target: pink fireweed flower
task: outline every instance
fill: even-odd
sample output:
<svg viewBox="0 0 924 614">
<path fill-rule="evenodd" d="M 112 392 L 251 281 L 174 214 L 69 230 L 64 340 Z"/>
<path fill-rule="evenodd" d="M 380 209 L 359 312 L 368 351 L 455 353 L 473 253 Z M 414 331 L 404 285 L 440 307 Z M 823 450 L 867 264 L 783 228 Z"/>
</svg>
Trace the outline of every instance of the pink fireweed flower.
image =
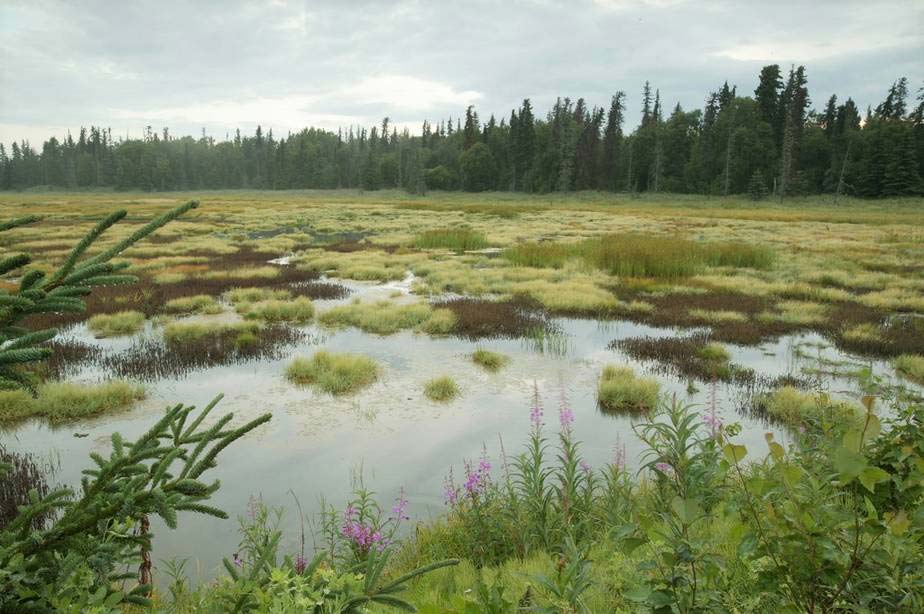
<svg viewBox="0 0 924 614">
<path fill-rule="evenodd" d="M 617 434 L 617 439 L 614 448 L 614 455 L 613 464 L 617 470 L 622 470 L 626 468 L 626 447 L 625 442 L 621 440 L 619 434 Z"/>
<path fill-rule="evenodd" d="M 463 487 L 468 495 L 474 499 L 476 496 L 484 491 L 490 482 L 490 473 L 492 466 L 488 460 L 485 452 L 480 460 L 477 468 L 473 470 L 471 464 L 467 462 L 465 464 L 466 480 Z"/>
<path fill-rule="evenodd" d="M 444 481 L 444 496 L 446 504 L 454 508 L 458 501 L 459 491 L 454 482 L 452 470 L 451 467 L 449 473 Z"/>
<path fill-rule="evenodd" d="M 307 567 L 307 560 L 300 554 L 296 556 L 295 563 L 295 570 L 298 575 L 301 575 Z"/>
<path fill-rule="evenodd" d="M 655 469 L 659 472 L 669 477 L 673 475 L 674 471 L 673 467 L 669 464 L 665 462 L 659 462 L 654 465 Z"/>
<path fill-rule="evenodd" d="M 563 389 L 559 413 L 560 423 L 562 430 L 569 432 L 574 420 L 574 414 L 568 402 L 564 391 Z"/>
<path fill-rule="evenodd" d="M 537 384 L 534 381 L 534 389 L 533 400 L 530 415 L 530 421 L 534 429 L 538 430 L 541 428 L 543 421 L 543 413 Z"/>
<path fill-rule="evenodd" d="M 398 521 L 405 520 L 409 520 L 409 516 L 406 515 L 406 510 L 408 505 L 408 501 L 405 495 L 404 489 L 402 488 L 394 506 L 392 508 L 392 512 L 394 519 Z"/>
<path fill-rule="evenodd" d="M 235 566 L 239 567 L 239 568 L 243 566 L 243 560 L 240 558 L 239 553 L 235 552 L 233 555 L 233 562 Z"/>
<path fill-rule="evenodd" d="M 714 437 L 720 432 L 723 425 L 722 420 L 716 415 L 714 407 L 710 412 L 710 413 L 703 416 L 703 421 L 710 429 L 710 434 Z"/>
<path fill-rule="evenodd" d="M 582 459 L 579 464 L 581 469 L 585 474 L 589 474 L 592 473 L 592 468 L 586 461 Z"/>
</svg>

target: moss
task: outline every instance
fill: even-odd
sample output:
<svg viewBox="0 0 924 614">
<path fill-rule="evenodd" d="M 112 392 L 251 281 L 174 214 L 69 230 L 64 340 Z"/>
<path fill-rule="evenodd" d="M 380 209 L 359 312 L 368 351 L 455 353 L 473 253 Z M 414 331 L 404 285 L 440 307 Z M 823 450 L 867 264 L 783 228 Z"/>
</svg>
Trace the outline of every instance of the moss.
<svg viewBox="0 0 924 614">
<path fill-rule="evenodd" d="M 638 378 L 631 368 L 612 365 L 608 365 L 603 368 L 598 384 L 597 398 L 599 406 L 605 411 L 638 413 L 649 411 L 656 407 L 658 401 L 659 385 L 657 381 L 651 378 Z"/>
<path fill-rule="evenodd" d="M 222 312 L 222 307 L 212 296 L 203 294 L 199 295 L 178 298 L 168 301 L 165 305 L 165 310 L 171 313 L 187 314 L 191 313 L 202 314 L 216 314 Z"/>
<path fill-rule="evenodd" d="M 335 395 L 353 393 L 375 382 L 378 378 L 379 368 L 373 360 L 365 356 L 350 354 L 336 354 L 321 350 L 315 353 L 311 358 L 297 357 L 287 367 L 285 373 L 288 380 L 299 385 L 309 385 L 319 390 Z"/>
<path fill-rule="evenodd" d="M 315 309 L 311 300 L 306 297 L 298 297 L 290 300 L 278 300 L 274 299 L 245 304 L 244 315 L 247 319 L 257 319 L 269 322 L 287 322 L 301 324 L 310 322 L 314 316 Z"/>
<path fill-rule="evenodd" d="M 507 365 L 510 361 L 509 357 L 499 353 L 490 351 L 485 349 L 479 348 L 472 355 L 473 362 L 478 365 L 491 372 L 495 372 Z"/>
<path fill-rule="evenodd" d="M 106 337 L 128 335 L 134 334 L 141 330 L 145 321 L 145 317 L 143 313 L 128 310 L 110 314 L 99 314 L 91 317 L 87 323 L 88 328 L 98 337 Z"/>
<path fill-rule="evenodd" d="M 847 402 L 834 400 L 824 393 L 808 393 L 802 392 L 791 386 L 784 386 L 773 391 L 762 395 L 756 399 L 757 407 L 770 416 L 789 426 L 799 426 L 809 423 L 816 423 L 826 421 L 834 423 L 839 422 L 857 420 L 861 413 L 860 408 Z"/>
<path fill-rule="evenodd" d="M 52 422 L 61 422 L 83 418 L 126 409 L 145 396 L 144 386 L 120 380 L 114 380 L 102 384 L 90 385 L 66 382 L 53 382 L 41 385 L 34 398 L 24 391 L 0 391 L 0 421 L 9 421 L 34 416 L 43 416 Z"/>
<path fill-rule="evenodd" d="M 893 362 L 893 366 L 899 375 L 917 383 L 924 385 L 924 355 L 908 354 L 904 354 L 897 357 Z"/>
<path fill-rule="evenodd" d="M 429 380 L 424 387 L 424 393 L 427 398 L 436 402 L 447 402 L 455 398 L 460 393 L 460 389 L 454 380 L 450 377 L 445 375 Z"/>
</svg>

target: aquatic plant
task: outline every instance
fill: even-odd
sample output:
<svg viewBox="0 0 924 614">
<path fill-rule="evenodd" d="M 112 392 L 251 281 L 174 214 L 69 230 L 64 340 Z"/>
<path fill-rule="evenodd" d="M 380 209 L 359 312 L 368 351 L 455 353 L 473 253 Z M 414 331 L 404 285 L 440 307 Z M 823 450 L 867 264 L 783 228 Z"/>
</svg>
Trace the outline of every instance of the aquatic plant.
<svg viewBox="0 0 924 614">
<path fill-rule="evenodd" d="M 473 362 L 478 365 L 491 372 L 495 372 L 507 365 L 511 361 L 508 356 L 482 348 L 477 348 L 471 357 Z"/>
<path fill-rule="evenodd" d="M 451 229 L 432 229 L 419 234 L 413 239 L 413 246 L 419 249 L 449 249 L 457 252 L 483 249 L 489 246 L 485 234 L 464 228 L 455 228 Z"/>
<path fill-rule="evenodd" d="M 212 296 L 205 294 L 192 295 L 194 296 L 181 297 L 167 301 L 164 306 L 165 311 L 170 313 L 187 314 L 216 314 L 222 312 L 222 307 Z"/>
<path fill-rule="evenodd" d="M 554 327 L 547 316 L 534 301 L 524 298 L 515 298 L 511 300 L 498 301 L 465 297 L 461 297 L 433 303 L 433 309 L 450 309 L 455 316 L 454 334 L 467 339 L 475 340 L 485 338 L 520 338 L 532 330 L 541 329 L 550 330 Z"/>
<path fill-rule="evenodd" d="M 651 378 L 639 378 L 631 368 L 612 365 L 605 365 L 598 382 L 597 393 L 597 402 L 602 410 L 613 412 L 643 413 L 652 411 L 658 405 L 659 386 L 658 382 Z"/>
<path fill-rule="evenodd" d="M 834 399 L 823 393 L 812 393 L 802 392 L 791 386 L 785 386 L 758 396 L 754 402 L 756 407 L 767 416 L 792 427 L 816 427 L 829 430 L 835 425 L 856 422 L 862 414 L 862 408 L 848 402 Z"/>
<path fill-rule="evenodd" d="M 412 329 L 424 325 L 432 317 L 434 312 L 429 305 L 422 303 L 401 304 L 388 301 L 364 302 L 356 302 L 335 307 L 319 314 L 318 319 L 321 324 L 331 327 L 354 326 L 366 332 L 383 335 L 390 335 L 402 330 Z M 445 324 L 447 318 L 444 314 L 439 316 L 438 324 Z"/>
<path fill-rule="evenodd" d="M 337 354 L 322 350 L 315 353 L 311 358 L 297 357 L 286 368 L 285 375 L 288 380 L 298 385 L 308 385 L 333 395 L 340 395 L 352 393 L 370 385 L 378 379 L 379 368 L 375 361 L 365 356 L 350 354 Z"/>
<path fill-rule="evenodd" d="M 432 401 L 439 402 L 447 402 L 457 397 L 461 392 L 459 387 L 453 379 L 448 374 L 431 379 L 424 384 L 424 393 L 426 397 Z"/>
<path fill-rule="evenodd" d="M 53 423 L 69 421 L 127 409 L 146 395 L 143 386 L 126 381 L 112 380 L 101 384 L 92 385 L 64 382 L 51 382 L 39 385 L 35 396 L 20 390 L 0 390 L 0 422 L 11 421 L 38 416 L 44 417 Z"/>
<path fill-rule="evenodd" d="M 420 324 L 417 330 L 432 335 L 447 335 L 454 331 L 456 323 L 456 318 L 455 314 L 452 310 L 445 308 L 436 308 L 431 311 L 429 318 Z"/>
<path fill-rule="evenodd" d="M 702 333 L 683 336 L 653 337 L 642 337 L 621 339 L 611 343 L 610 347 L 624 352 L 634 359 L 652 362 L 656 370 L 662 373 L 708 382 L 714 379 L 744 383 L 752 382 L 755 378 L 755 372 L 729 363 L 730 355 L 722 345 L 711 341 L 711 335 Z"/>
<path fill-rule="evenodd" d="M 19 507 L 29 505 L 32 491 L 40 498 L 46 497 L 50 489 L 48 479 L 55 468 L 51 463 L 43 462 L 33 454 L 9 451 L 0 443 L 0 467 L 6 466 L 7 470 L 0 480 L 0 532 L 19 514 Z M 49 509 L 44 513 L 38 514 L 32 519 L 31 530 L 41 530 L 54 515 L 54 511 Z"/>
<path fill-rule="evenodd" d="M 143 327 L 145 320 L 144 314 L 136 311 L 127 310 L 109 314 L 99 314 L 90 318 L 87 323 L 88 328 L 98 337 L 106 337 L 130 335 L 137 333 Z"/>
<path fill-rule="evenodd" d="M 304 324 L 309 322 L 313 319 L 315 310 L 312 301 L 305 297 L 298 297 L 293 299 L 281 300 L 276 299 L 264 300 L 252 303 L 244 303 L 241 310 L 245 318 L 259 320 L 267 322 L 287 322 L 297 324 Z"/>
<path fill-rule="evenodd" d="M 924 356 L 917 354 L 902 354 L 893 361 L 893 366 L 897 373 L 906 378 L 917 383 L 924 385 Z"/>
</svg>

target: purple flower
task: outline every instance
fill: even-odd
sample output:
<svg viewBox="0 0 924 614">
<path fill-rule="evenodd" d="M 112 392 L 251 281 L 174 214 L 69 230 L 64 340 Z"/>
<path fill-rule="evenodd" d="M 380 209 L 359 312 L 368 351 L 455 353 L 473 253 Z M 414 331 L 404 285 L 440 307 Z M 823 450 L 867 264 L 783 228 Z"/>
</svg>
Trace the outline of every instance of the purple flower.
<svg viewBox="0 0 924 614">
<path fill-rule="evenodd" d="M 307 567 L 307 561 L 300 553 L 295 560 L 295 570 L 298 575 L 301 575 Z"/>
<path fill-rule="evenodd" d="M 542 408 L 537 384 L 534 381 L 534 390 L 533 401 L 530 414 L 530 421 L 534 428 L 537 430 L 541 428 L 543 420 L 543 410 Z"/>
<path fill-rule="evenodd" d="M 408 503 L 403 488 L 402 488 L 394 506 L 392 508 L 392 513 L 397 521 L 405 520 L 409 520 L 409 516 L 406 515 L 406 511 Z"/>
<path fill-rule="evenodd" d="M 447 505 L 454 508 L 458 501 L 459 490 L 455 485 L 451 468 L 449 474 L 444 481 L 444 497 Z"/>
<path fill-rule="evenodd" d="M 592 472 L 592 468 L 586 461 L 582 459 L 579 464 L 580 464 L 580 468 L 587 474 L 591 474 Z"/>
<path fill-rule="evenodd" d="M 703 415 L 703 421 L 710 429 L 711 434 L 714 438 L 721 429 L 723 424 L 720 418 L 716 415 L 714 406 L 709 414 Z"/>
<path fill-rule="evenodd" d="M 659 462 L 654 465 L 654 468 L 659 472 L 669 477 L 673 475 L 674 471 L 672 466 L 665 462 Z"/>
<path fill-rule="evenodd" d="M 236 551 L 233 555 L 233 563 L 239 568 L 243 566 L 243 562 L 239 555 Z"/>
<path fill-rule="evenodd" d="M 561 429 L 569 433 L 574 420 L 574 414 L 569 404 L 564 390 L 562 390 L 561 405 L 560 403 L 559 414 Z"/>
</svg>

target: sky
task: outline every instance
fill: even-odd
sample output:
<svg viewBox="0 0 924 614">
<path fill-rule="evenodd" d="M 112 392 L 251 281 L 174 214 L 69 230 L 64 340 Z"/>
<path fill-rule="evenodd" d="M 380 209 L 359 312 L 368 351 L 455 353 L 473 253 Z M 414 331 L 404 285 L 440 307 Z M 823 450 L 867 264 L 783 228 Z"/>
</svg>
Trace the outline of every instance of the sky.
<svg viewBox="0 0 924 614">
<path fill-rule="evenodd" d="M 506 116 L 527 96 L 541 116 L 558 96 L 584 97 L 589 105 L 607 106 L 614 92 L 626 91 L 629 129 L 638 123 L 644 81 L 659 89 L 665 107 L 701 108 L 707 94 L 727 81 L 743 94 L 752 95 L 760 68 L 769 63 L 806 65 L 812 105 L 821 109 L 831 94 L 853 98 L 862 110 L 881 101 L 892 81 L 907 75 L 915 92 L 924 84 L 924 0 L 707 1 L 703 0 L 526 0 L 446 2 L 439 0 L 192 1 L 2 0 L 0 7 L 0 142 L 27 139 L 37 148 L 44 139 L 91 125 L 111 126 L 114 136 L 140 137 L 144 126 L 169 127 L 173 135 L 206 133 L 220 140 L 237 128 L 251 134 L 258 124 L 280 136 L 310 126 L 334 130 L 339 127 L 377 125 L 387 115 L 393 124 L 419 133 L 421 121 L 459 117 L 472 104 L 482 118 Z"/>
</svg>

